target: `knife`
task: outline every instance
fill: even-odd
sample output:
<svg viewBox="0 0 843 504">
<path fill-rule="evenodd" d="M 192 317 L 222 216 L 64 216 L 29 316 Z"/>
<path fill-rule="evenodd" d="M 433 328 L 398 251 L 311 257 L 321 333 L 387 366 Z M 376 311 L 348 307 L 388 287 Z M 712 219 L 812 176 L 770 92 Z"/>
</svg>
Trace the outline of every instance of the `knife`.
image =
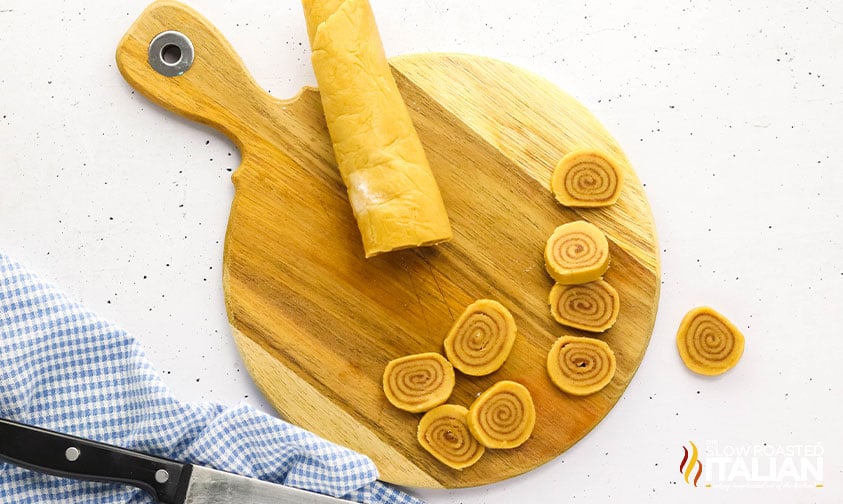
<svg viewBox="0 0 843 504">
<path fill-rule="evenodd" d="M 329 504 L 348 503 L 348 501 L 316 493 L 246 477 L 197 465 L 183 463 L 11 421 L 0 417 L 0 460 L 35 471 L 62 477 L 104 482 L 124 483 L 148 491 L 160 504 L 227 504 L 238 503 L 261 504 Z"/>
</svg>

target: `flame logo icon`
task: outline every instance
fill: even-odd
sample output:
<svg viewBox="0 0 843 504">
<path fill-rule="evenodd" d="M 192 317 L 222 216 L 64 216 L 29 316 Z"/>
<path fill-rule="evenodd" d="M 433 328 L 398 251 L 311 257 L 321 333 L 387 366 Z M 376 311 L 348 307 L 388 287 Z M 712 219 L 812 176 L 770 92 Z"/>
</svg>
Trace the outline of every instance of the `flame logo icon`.
<svg viewBox="0 0 843 504">
<path fill-rule="evenodd" d="M 684 476 L 685 483 L 691 484 L 690 478 L 692 473 L 696 470 L 693 480 L 693 485 L 696 487 L 699 480 L 702 474 L 702 465 L 698 458 L 698 450 L 695 444 L 691 440 L 689 442 L 692 448 L 691 452 L 683 445 L 684 455 L 680 464 L 680 471 Z"/>
</svg>

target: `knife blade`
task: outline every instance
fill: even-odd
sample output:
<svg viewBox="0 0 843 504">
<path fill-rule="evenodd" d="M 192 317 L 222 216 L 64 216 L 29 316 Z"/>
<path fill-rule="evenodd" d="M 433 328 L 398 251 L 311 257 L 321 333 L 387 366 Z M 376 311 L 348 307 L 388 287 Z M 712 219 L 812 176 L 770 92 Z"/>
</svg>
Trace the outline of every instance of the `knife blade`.
<svg viewBox="0 0 843 504">
<path fill-rule="evenodd" d="M 0 460 L 32 470 L 56 476 L 93 481 L 123 483 L 143 489 L 152 495 L 160 504 L 226 504 L 239 503 L 262 504 L 341 504 L 349 501 L 287 486 L 267 482 L 197 465 L 179 462 L 61 433 L 0 418 Z"/>
</svg>

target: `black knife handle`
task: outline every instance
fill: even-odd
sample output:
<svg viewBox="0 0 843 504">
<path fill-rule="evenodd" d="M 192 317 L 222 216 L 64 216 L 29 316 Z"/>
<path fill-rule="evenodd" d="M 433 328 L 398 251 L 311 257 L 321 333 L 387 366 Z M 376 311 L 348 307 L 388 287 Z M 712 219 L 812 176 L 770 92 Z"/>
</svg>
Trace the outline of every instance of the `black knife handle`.
<svg viewBox="0 0 843 504">
<path fill-rule="evenodd" d="M 104 482 L 118 482 L 138 487 L 148 492 L 160 503 L 173 504 L 182 504 L 185 497 L 192 467 L 189 465 L 109 445 L 14 422 L 0 418 L 0 460 L 32 470 L 57 476 Z"/>
</svg>

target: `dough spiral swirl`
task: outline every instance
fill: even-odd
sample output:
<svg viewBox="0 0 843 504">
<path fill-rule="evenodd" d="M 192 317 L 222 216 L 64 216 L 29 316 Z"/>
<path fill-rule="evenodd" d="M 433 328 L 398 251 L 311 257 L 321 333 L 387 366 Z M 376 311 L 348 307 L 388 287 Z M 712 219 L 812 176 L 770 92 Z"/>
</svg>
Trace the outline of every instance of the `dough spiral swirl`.
<svg viewBox="0 0 843 504">
<path fill-rule="evenodd" d="M 592 332 L 602 332 L 610 329 L 617 319 L 620 307 L 620 303 L 618 293 L 610 284 L 603 280 L 597 280 L 589 283 L 570 286 L 555 284 L 550 292 L 549 301 L 551 312 L 556 321 L 566 326 Z"/>
<path fill-rule="evenodd" d="M 547 368 L 551 381 L 564 392 L 579 396 L 590 395 L 604 388 L 612 379 L 616 370 L 616 358 L 610 347 L 603 341 L 587 337 L 561 336 L 552 346 L 547 359 Z"/>
<path fill-rule="evenodd" d="M 556 282 L 565 285 L 570 285 L 590 282 L 598 279 L 605 273 L 609 266 L 610 257 L 608 240 L 603 232 L 594 225 L 585 221 L 573 221 L 556 228 L 546 243 L 544 254 L 547 271 Z"/>
<path fill-rule="evenodd" d="M 486 299 L 480 299 L 468 306 L 452 327 L 444 342 L 445 354 L 456 369 L 469 376 L 481 376 L 489 374 L 500 368 L 509 355 L 515 341 L 517 330 L 514 319 L 508 309 L 497 301 Z"/>
<path fill-rule="evenodd" d="M 720 375 L 735 366 L 742 355 L 744 348 L 744 336 L 732 323 L 721 314 L 709 307 L 697 307 L 688 312 L 683 319 L 677 333 L 677 345 L 681 358 L 689 369 L 697 373 L 705 375 Z"/>
<path fill-rule="evenodd" d="M 455 373 L 451 364 L 440 354 L 431 352 L 405 356 L 391 361 L 386 366 L 383 376 L 383 386 L 385 394 L 390 403 L 400 409 L 415 413 L 426 411 L 447 401 L 451 394 L 455 385 Z"/>
<path fill-rule="evenodd" d="M 418 425 L 417 438 L 422 447 L 442 463 L 454 469 L 461 469 L 473 465 L 485 452 L 485 447 L 474 438 L 468 429 L 467 420 L 468 410 L 462 406 L 451 404 L 444 404 L 429 411 L 422 417 Z"/>
<path fill-rule="evenodd" d="M 483 445 L 489 448 L 507 449 L 519 446 L 529 439 L 535 425 L 536 415 L 534 404 L 529 390 L 521 384 L 511 381 L 504 380 L 493 385 L 479 396 L 470 406 L 467 420 L 469 429 L 474 437 Z"/>
<path fill-rule="evenodd" d="M 570 152 L 562 158 L 555 168 L 551 180 L 551 189 L 558 202 L 565 206 L 576 207 L 599 207 L 613 205 L 619 198 L 623 181 L 623 175 L 616 160 L 604 152 L 593 149 L 583 149 Z"/>
</svg>

